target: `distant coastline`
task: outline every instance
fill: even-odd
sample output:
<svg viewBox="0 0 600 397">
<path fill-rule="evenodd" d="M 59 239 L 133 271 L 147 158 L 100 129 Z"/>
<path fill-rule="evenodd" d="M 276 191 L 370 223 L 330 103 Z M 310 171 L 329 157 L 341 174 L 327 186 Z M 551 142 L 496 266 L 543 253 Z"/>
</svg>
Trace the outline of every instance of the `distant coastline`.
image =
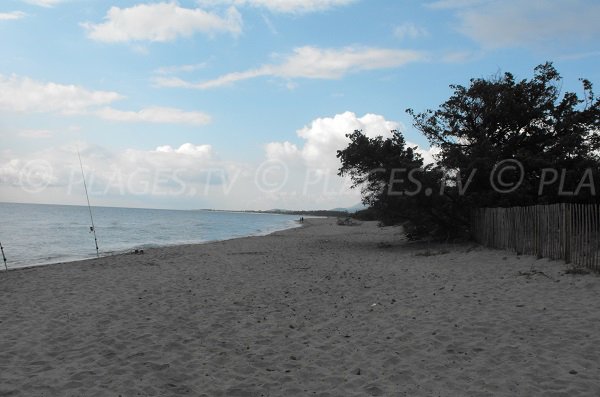
<svg viewBox="0 0 600 397">
<path fill-rule="evenodd" d="M 328 217 L 342 217 L 352 215 L 350 214 L 354 213 L 346 210 L 284 210 L 280 209 L 264 210 L 244 210 L 238 211 L 226 210 L 204 209 L 197 210 L 198 211 L 221 212 L 235 212 L 248 213 L 267 214 L 288 215 L 305 216 Z"/>
</svg>

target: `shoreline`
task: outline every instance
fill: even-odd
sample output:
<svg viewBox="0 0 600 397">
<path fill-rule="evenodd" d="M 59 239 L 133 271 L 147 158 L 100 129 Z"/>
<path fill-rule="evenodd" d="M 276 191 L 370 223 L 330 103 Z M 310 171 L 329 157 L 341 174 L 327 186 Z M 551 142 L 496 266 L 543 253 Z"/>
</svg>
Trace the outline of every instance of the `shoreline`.
<svg viewBox="0 0 600 397">
<path fill-rule="evenodd" d="M 100 253 L 99 257 L 92 256 L 85 258 L 76 258 L 71 260 L 67 260 L 54 262 L 47 262 L 22 266 L 8 267 L 8 272 L 39 267 L 67 264 L 81 262 L 110 257 L 114 257 L 131 254 L 135 249 L 141 249 L 144 251 L 152 249 L 159 249 L 171 247 L 208 244 L 223 241 L 227 241 L 242 238 L 267 236 L 274 233 L 299 228 L 304 226 L 297 221 L 293 221 L 296 223 L 285 228 L 271 231 L 261 232 L 244 236 L 232 237 L 221 239 L 202 241 L 198 242 L 180 243 L 176 242 L 171 244 L 147 246 L 143 245 L 139 246 L 134 246 L 130 249 L 124 250 L 111 251 L 105 254 Z M 4 268 L 0 269 L 0 274 L 6 271 Z M 10 259 L 6 262 L 10 264 Z M 222 211 L 225 212 L 233 212 L 231 211 Z"/>
<path fill-rule="evenodd" d="M 399 228 L 379 228 L 371 221 L 355 226 L 337 226 L 335 219 L 305 219 L 305 227 L 283 230 L 264 236 L 146 250 L 143 255 L 126 255 L 29 268 L 18 272 L 0 273 L 0 352 L 0 395 L 22 396 L 37 395 L 141 395 L 250 396 L 273 395 L 299 396 L 482 395 L 592 395 L 600 389 L 600 336 L 597 332 L 600 279 L 597 275 L 580 276 L 566 275 L 564 263 L 481 248 L 475 245 L 447 246 L 404 243 Z"/>
</svg>

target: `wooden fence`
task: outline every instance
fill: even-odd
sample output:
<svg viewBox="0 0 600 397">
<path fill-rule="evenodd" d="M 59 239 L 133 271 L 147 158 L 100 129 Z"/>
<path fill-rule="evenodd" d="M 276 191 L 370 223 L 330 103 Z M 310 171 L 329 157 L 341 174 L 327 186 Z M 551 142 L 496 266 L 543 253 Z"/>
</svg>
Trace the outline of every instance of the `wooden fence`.
<svg viewBox="0 0 600 397">
<path fill-rule="evenodd" d="M 483 245 L 494 248 L 514 250 L 519 254 L 534 255 L 540 258 L 562 259 L 577 266 L 586 267 L 600 272 L 600 208 L 598 204 L 555 204 L 524 207 L 498 208 L 484 208 L 473 211 L 471 219 L 472 234 L 474 239 Z"/>
</svg>

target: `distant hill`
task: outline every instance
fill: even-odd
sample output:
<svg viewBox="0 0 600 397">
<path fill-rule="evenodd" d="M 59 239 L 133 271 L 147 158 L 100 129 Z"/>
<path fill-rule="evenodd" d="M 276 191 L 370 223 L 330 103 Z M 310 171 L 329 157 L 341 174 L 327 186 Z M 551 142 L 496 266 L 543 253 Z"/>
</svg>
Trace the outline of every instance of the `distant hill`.
<svg viewBox="0 0 600 397">
<path fill-rule="evenodd" d="M 358 203 L 353 206 L 345 208 L 336 208 L 329 210 L 331 211 L 335 211 L 353 213 L 363 210 L 367 208 L 364 204 L 360 203 Z"/>
<path fill-rule="evenodd" d="M 282 214 L 304 216 L 314 216 L 337 217 L 345 217 L 349 215 L 368 208 L 361 203 L 359 203 L 351 207 L 345 208 L 341 207 L 328 210 L 296 210 L 274 209 L 269 210 L 265 211 L 248 211 L 251 212 L 273 213 Z"/>
<path fill-rule="evenodd" d="M 349 212 L 345 210 L 340 211 L 338 210 L 292 210 L 272 209 L 274 210 L 260 211 L 248 211 L 246 212 L 268 213 L 283 214 L 287 215 L 310 216 L 338 217 L 344 217 L 348 216 Z"/>
<path fill-rule="evenodd" d="M 258 213 L 284 214 L 286 215 L 311 216 L 338 217 L 345 217 L 367 208 L 361 202 L 351 207 L 345 208 L 340 207 L 328 210 L 291 210 L 281 209 L 259 210 L 245 210 L 239 212 Z M 204 209 L 201 211 L 210 211 L 219 212 L 224 210 Z"/>
</svg>

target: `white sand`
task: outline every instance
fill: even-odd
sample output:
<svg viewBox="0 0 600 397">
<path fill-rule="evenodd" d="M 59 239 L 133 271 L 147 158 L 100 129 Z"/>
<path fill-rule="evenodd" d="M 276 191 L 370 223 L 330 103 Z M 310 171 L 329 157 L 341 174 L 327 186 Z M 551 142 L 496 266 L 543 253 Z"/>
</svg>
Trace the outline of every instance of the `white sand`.
<svg viewBox="0 0 600 397">
<path fill-rule="evenodd" d="M 465 395 L 546 396 L 600 395 L 600 278 L 595 275 L 580 276 L 564 275 L 564 263 L 517 256 L 507 252 L 455 246 L 452 252 L 426 256 L 427 246 L 402 243 L 398 228 L 380 229 L 370 222 L 359 226 L 339 226 L 328 220 L 307 220 L 308 226 L 271 235 L 208 244 L 149 250 L 143 255 L 127 255 L 0 273 L 0 396 L 368 396 L 461 396 Z M 528 277 L 517 274 L 532 268 L 545 273 Z M 391 247 L 377 247 L 381 243 L 392 243 Z"/>
</svg>

